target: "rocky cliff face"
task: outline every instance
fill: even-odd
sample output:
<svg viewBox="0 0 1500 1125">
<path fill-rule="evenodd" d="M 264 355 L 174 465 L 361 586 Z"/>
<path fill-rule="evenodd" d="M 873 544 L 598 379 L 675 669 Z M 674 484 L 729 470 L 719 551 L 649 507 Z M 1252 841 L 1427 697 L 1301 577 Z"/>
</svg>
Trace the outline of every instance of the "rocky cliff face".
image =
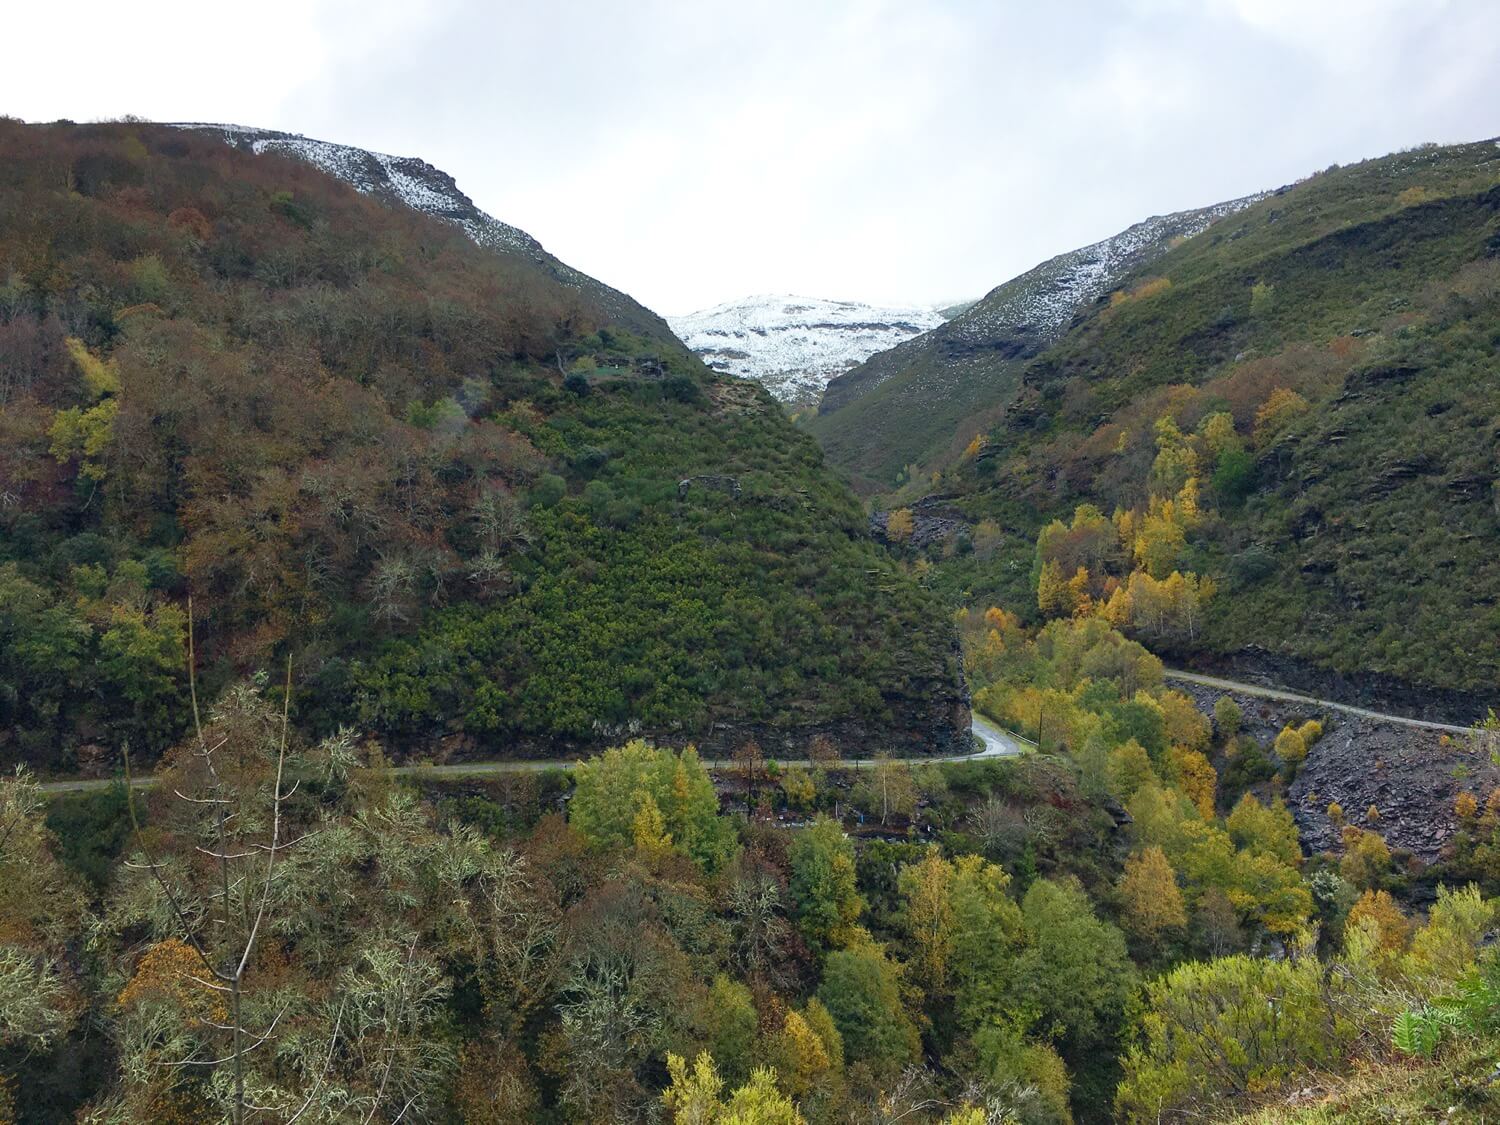
<svg viewBox="0 0 1500 1125">
<path fill-rule="evenodd" d="M 829 381 L 872 356 L 944 323 L 944 313 L 928 308 L 882 308 L 861 303 L 790 296 L 756 296 L 667 320 L 674 330 L 712 369 L 761 382 L 781 401 L 805 406 L 815 403 Z"/>
<path fill-rule="evenodd" d="M 837 465 L 885 485 L 905 464 L 923 462 L 946 443 L 964 419 L 1003 407 L 1018 386 L 1020 363 L 1055 342 L 1079 313 L 1116 287 L 1125 278 L 1165 254 L 1178 240 L 1198 234 L 1216 220 L 1248 206 L 1264 196 L 1256 195 L 1199 209 L 1150 218 L 1106 240 L 1060 255 L 1001 285 L 951 320 L 882 352 L 828 382 L 812 427 Z"/>
<path fill-rule="evenodd" d="M 1500 781 L 1500 767 L 1493 765 L 1485 735 L 1450 735 L 1326 708 L 1311 702 L 1286 702 L 1194 684 L 1173 684 L 1191 696 L 1205 715 L 1212 715 L 1215 702 L 1226 694 L 1243 709 L 1242 732 L 1269 748 L 1282 727 L 1316 718 L 1325 728 L 1285 793 L 1285 799 L 1299 830 L 1304 849 L 1311 854 L 1341 851 L 1340 829 L 1328 818 L 1327 808 L 1335 802 L 1344 810 L 1345 822 L 1378 831 L 1392 848 L 1404 850 L 1429 863 L 1439 858 L 1457 830 L 1454 803 L 1459 791 L 1469 791 L 1480 802 Z M 1261 786 L 1260 796 L 1269 800 L 1273 792 Z M 1366 818 L 1372 806 L 1378 812 L 1374 821 Z M 1222 771 L 1229 764 L 1221 760 L 1215 763 Z"/>
<path fill-rule="evenodd" d="M 627 295 L 569 266 L 550 254 L 529 234 L 486 213 L 458 188 L 453 176 L 418 158 L 395 156 L 278 131 L 228 124 L 185 123 L 181 127 L 216 134 L 233 147 L 261 154 L 273 153 L 305 161 L 388 204 L 402 205 L 460 226 L 475 243 L 500 253 L 524 258 L 564 285 L 584 293 L 602 306 L 616 323 L 647 336 L 671 336 L 667 322 Z"/>
</svg>

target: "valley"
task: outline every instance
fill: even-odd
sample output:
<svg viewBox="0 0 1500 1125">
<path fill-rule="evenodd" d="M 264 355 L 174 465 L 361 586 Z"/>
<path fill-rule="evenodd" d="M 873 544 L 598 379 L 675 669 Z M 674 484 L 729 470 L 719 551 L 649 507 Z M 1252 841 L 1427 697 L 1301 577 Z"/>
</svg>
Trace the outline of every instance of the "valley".
<svg viewBox="0 0 1500 1125">
<path fill-rule="evenodd" d="M 0 916 L 0 1122 L 671 1123 L 678 1125 L 955 1125 L 1493 1119 L 1500 1040 L 1500 553 L 1500 147 L 1494 141 L 1400 151 L 1212 206 L 1152 217 L 943 310 L 770 295 L 669 319 L 560 260 L 427 162 L 240 124 L 28 123 L 0 119 Z"/>
</svg>

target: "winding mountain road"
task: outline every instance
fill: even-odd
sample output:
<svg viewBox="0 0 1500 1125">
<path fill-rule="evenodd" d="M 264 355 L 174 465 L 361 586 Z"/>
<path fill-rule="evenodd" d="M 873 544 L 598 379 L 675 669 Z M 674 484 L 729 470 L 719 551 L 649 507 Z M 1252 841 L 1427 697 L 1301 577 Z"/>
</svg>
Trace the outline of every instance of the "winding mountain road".
<svg viewBox="0 0 1500 1125">
<path fill-rule="evenodd" d="M 540 772 L 552 769 L 572 769 L 579 763 L 575 760 L 505 760 L 434 765 L 405 765 L 392 767 L 391 772 L 396 775 L 441 778 L 481 777 L 498 774 Z M 1015 756 L 1034 748 L 1034 744 L 1020 736 L 1004 730 L 975 712 L 972 716 L 972 733 L 984 747 L 971 754 L 936 757 L 915 757 L 898 759 L 915 763 L 935 763 L 968 761 Z M 117 783 L 121 779 L 52 780 L 41 784 L 41 790 L 50 793 L 83 792 L 104 789 Z M 844 767 L 867 768 L 875 765 L 876 759 L 843 759 L 839 764 Z M 736 767 L 731 761 L 704 759 L 704 765 L 711 770 L 724 770 Z M 776 759 L 779 765 L 812 766 L 810 759 Z M 144 788 L 154 784 L 155 779 L 148 775 L 133 779 L 134 788 Z"/>
<path fill-rule="evenodd" d="M 1240 694 L 1280 701 L 1308 704 L 1372 720 L 1439 732 L 1468 734 L 1473 730 L 1469 727 L 1413 718 L 1368 709 L 1324 699 L 1288 690 L 1273 688 L 1190 672 L 1167 669 L 1164 674 L 1167 679 L 1209 687 Z"/>
<path fill-rule="evenodd" d="M 1472 727 L 1412 718 L 1320 698 L 1303 693 L 1170 668 L 1164 672 L 1167 679 L 1270 700 L 1311 705 L 1367 719 L 1419 729 L 1458 734 L 1471 733 Z M 575 768 L 577 761 L 553 760 L 505 760 L 434 765 L 405 765 L 392 767 L 393 774 L 433 778 L 457 778 Z M 1015 756 L 1036 748 L 1033 742 L 1000 727 L 977 713 L 972 715 L 972 732 L 983 748 L 972 754 L 899 759 L 916 763 L 957 762 Z M 63 793 L 104 789 L 116 783 L 118 779 L 54 780 L 41 785 L 44 792 Z M 841 766 L 865 769 L 876 764 L 876 758 L 844 759 Z M 735 767 L 731 761 L 704 759 L 704 765 L 711 770 L 725 770 Z M 775 759 L 783 766 L 809 766 L 813 763 L 804 759 Z M 153 785 L 154 778 L 147 776 L 134 779 L 137 788 Z"/>
</svg>

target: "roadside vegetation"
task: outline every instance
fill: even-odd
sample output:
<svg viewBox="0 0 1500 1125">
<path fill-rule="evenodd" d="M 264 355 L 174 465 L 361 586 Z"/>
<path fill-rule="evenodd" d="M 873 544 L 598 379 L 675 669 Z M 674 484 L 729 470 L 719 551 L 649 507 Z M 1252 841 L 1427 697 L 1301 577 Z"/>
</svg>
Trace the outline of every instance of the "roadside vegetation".
<svg viewBox="0 0 1500 1125">
<path fill-rule="evenodd" d="M 1425 908 L 1414 906 L 1412 874 L 1370 823 L 1348 823 L 1338 854 L 1305 857 L 1282 793 L 1318 730 L 1312 722 L 1257 742 L 1227 699 L 1208 716 L 1163 681 L 1160 660 L 1097 617 L 1061 618 L 1035 631 L 996 607 L 959 620 L 979 709 L 1037 739 L 1042 749 L 1019 758 L 921 765 L 890 759 L 851 771 L 828 743 L 812 748 L 812 767 L 784 767 L 749 744 L 716 780 L 694 754 L 630 740 L 573 771 L 453 780 L 391 776 L 377 744 L 346 734 L 311 743 L 285 719 L 284 697 L 251 680 L 233 685 L 158 766 L 163 782 L 130 802 L 120 788 L 45 802 L 25 773 L 1 782 L 0 1054 L 10 1115 L 19 1120 L 495 1121 L 992 1122 L 1332 1119 L 1363 1090 L 1391 1087 L 1416 1107 L 1453 1074 L 1465 1107 L 1488 1113 L 1498 1098 L 1472 1068 L 1490 1058 L 1500 1027 L 1500 962 L 1484 940 L 1496 921 L 1495 878 L 1443 883 Z M 1468 811 L 1476 836 L 1492 827 L 1494 797 Z"/>
</svg>

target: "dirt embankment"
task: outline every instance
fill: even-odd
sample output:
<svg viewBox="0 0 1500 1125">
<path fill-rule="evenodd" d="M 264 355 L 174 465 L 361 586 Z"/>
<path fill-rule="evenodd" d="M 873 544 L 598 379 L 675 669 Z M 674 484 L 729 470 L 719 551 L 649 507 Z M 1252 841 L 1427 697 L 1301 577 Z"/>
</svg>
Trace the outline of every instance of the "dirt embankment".
<svg viewBox="0 0 1500 1125">
<path fill-rule="evenodd" d="M 1449 735 L 1323 708 L 1319 704 L 1274 700 L 1181 681 L 1173 685 L 1189 694 L 1210 715 L 1216 699 L 1228 694 L 1244 711 L 1243 731 L 1268 746 L 1285 724 L 1316 718 L 1323 724 L 1324 735 L 1314 746 L 1287 791 L 1287 802 L 1298 824 L 1304 847 L 1311 852 L 1338 850 L 1340 834 L 1326 813 L 1331 802 L 1342 807 L 1347 822 L 1377 830 L 1393 849 L 1405 849 L 1425 862 L 1433 862 L 1457 830 L 1453 804 L 1460 791 L 1470 791 L 1481 804 L 1490 790 L 1500 784 L 1500 772 L 1487 749 L 1471 735 Z M 1369 808 L 1377 809 L 1376 818 L 1366 821 Z"/>
</svg>

